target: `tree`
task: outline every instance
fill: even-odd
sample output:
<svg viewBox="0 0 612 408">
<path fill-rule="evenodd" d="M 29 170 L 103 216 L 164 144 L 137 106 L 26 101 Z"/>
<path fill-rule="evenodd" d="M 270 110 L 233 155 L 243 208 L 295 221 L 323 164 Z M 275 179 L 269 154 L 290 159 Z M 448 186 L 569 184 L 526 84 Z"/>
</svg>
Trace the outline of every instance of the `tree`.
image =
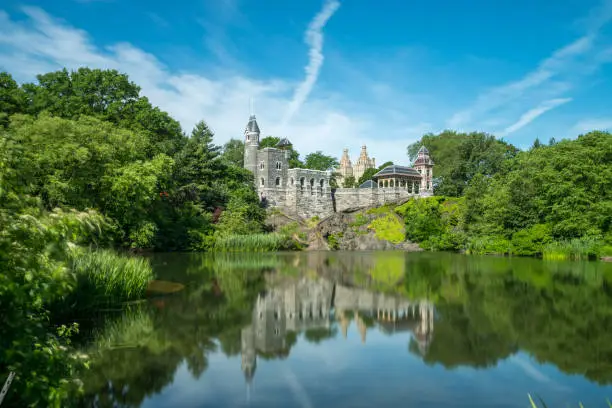
<svg viewBox="0 0 612 408">
<path fill-rule="evenodd" d="M 533 143 L 531 147 L 532 150 L 535 149 L 542 147 L 544 145 L 540 142 L 539 138 L 536 138 Z"/>
<path fill-rule="evenodd" d="M 0 126 L 5 128 L 8 124 L 8 117 L 16 113 L 22 113 L 25 106 L 25 95 L 16 82 L 8 72 L 0 72 Z"/>
<path fill-rule="evenodd" d="M 243 167 L 244 163 L 244 144 L 241 140 L 235 139 L 231 139 L 227 142 L 226 142 L 223 148 L 223 158 L 234 165 L 239 167 Z"/>
<path fill-rule="evenodd" d="M 304 164 L 305 168 L 324 171 L 330 170 L 336 168 L 339 164 L 338 160 L 331 156 L 324 155 L 322 151 L 316 151 L 316 152 L 308 154 L 305 158 Z"/>
<path fill-rule="evenodd" d="M 343 188 L 351 188 L 355 187 L 356 183 L 355 177 L 353 176 L 347 176 L 343 181 Z"/>
<path fill-rule="evenodd" d="M 132 130 L 147 132 L 152 145 L 146 150 L 150 158 L 159 153 L 173 154 L 180 149 L 185 140 L 180 124 L 158 108 L 152 106 L 147 98 L 139 95 L 141 89 L 126 76 L 115 70 L 80 68 L 70 72 L 65 69 L 37 76 L 38 84 L 25 84 L 21 87 L 28 102 L 25 112 L 36 115 L 46 110 L 53 115 L 68 119 L 76 119 L 82 115 L 94 116 Z"/>
<path fill-rule="evenodd" d="M 472 178 L 479 173 L 489 177 L 503 170 L 507 159 L 514 157 L 518 153 L 518 149 L 512 145 L 497 139 L 493 136 L 482 132 L 462 133 L 447 130 L 437 135 L 429 133 L 423 136 L 421 140 L 408 146 L 408 154 L 412 162 L 416 159 L 417 152 L 422 145 L 427 147 L 435 163 L 434 172 L 434 183 L 436 195 L 461 196 Z"/>
</svg>

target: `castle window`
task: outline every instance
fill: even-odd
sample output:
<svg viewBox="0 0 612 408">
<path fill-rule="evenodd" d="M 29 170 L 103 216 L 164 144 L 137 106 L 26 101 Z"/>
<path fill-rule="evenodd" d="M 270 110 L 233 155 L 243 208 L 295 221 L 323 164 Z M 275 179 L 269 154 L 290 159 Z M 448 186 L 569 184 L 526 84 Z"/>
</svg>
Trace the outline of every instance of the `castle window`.
<svg viewBox="0 0 612 408">
<path fill-rule="evenodd" d="M 310 179 L 310 186 L 313 187 L 314 187 L 314 179 Z"/>
<path fill-rule="evenodd" d="M 276 162 L 276 168 L 277 170 L 281 170 L 282 166 L 281 162 Z"/>
<path fill-rule="evenodd" d="M 281 181 L 280 177 L 277 177 L 275 181 L 275 185 L 278 186 L 280 186 L 281 182 Z"/>
<path fill-rule="evenodd" d="M 275 335 L 278 336 L 280 335 L 280 329 L 277 327 L 275 327 L 274 332 Z"/>
<path fill-rule="evenodd" d="M 265 165 L 264 161 L 261 161 L 260 164 L 260 169 L 262 169 L 262 171 L 265 167 Z"/>
<path fill-rule="evenodd" d="M 295 185 L 294 184 L 294 179 L 292 176 L 291 181 L 291 186 Z"/>
<path fill-rule="evenodd" d="M 264 186 L 265 184 L 265 179 L 263 178 L 261 178 L 261 186 Z"/>
<path fill-rule="evenodd" d="M 320 187 L 324 187 L 325 181 L 326 180 L 322 179 L 320 181 Z"/>
<path fill-rule="evenodd" d="M 303 176 L 300 180 L 300 186 L 303 187 L 305 183 L 305 179 Z"/>
</svg>

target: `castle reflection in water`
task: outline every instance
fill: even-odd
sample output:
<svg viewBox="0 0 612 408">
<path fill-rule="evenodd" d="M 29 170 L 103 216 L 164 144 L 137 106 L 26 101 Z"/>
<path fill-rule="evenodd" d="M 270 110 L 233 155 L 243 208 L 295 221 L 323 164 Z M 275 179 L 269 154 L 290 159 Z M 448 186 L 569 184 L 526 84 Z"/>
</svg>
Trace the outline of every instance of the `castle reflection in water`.
<svg viewBox="0 0 612 408">
<path fill-rule="evenodd" d="M 376 325 L 383 333 L 410 332 L 417 344 L 421 354 L 426 354 L 433 336 L 434 318 L 434 308 L 432 302 L 422 301 L 410 301 L 401 297 L 377 293 L 361 288 L 344 286 L 323 278 L 300 277 L 277 285 L 258 296 L 253 311 L 251 324 L 242 330 L 241 337 L 242 369 L 249 384 L 255 373 L 258 353 L 268 355 L 287 355 L 291 345 L 287 334 L 291 332 L 297 333 L 314 329 L 331 329 L 335 319 L 341 328 L 345 339 L 353 318 L 360 333 L 362 343 L 366 343 L 368 327 Z"/>
</svg>

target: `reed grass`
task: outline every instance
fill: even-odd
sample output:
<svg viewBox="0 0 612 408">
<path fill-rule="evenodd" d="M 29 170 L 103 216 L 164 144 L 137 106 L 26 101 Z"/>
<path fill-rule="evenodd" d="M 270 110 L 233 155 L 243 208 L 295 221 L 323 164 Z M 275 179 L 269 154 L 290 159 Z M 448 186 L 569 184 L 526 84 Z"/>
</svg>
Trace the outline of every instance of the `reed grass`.
<svg viewBox="0 0 612 408">
<path fill-rule="evenodd" d="M 76 307 L 89 309 L 104 306 L 140 299 L 144 296 L 149 282 L 155 277 L 148 260 L 134 256 L 121 255 L 109 250 L 99 250 L 95 251 L 80 249 L 71 251 L 70 262 L 71 269 L 76 277 L 76 288 L 70 300 Z"/>
<path fill-rule="evenodd" d="M 594 238 L 579 238 L 565 241 L 554 241 L 544 246 L 542 255 L 544 260 L 587 260 L 597 258 L 602 247 L 602 243 L 598 240 Z"/>
<path fill-rule="evenodd" d="M 290 237 L 283 234 L 275 233 L 267 234 L 232 235 L 218 237 L 215 241 L 215 250 L 229 252 L 260 252 L 284 250 L 290 250 L 299 249 L 297 242 Z"/>
</svg>

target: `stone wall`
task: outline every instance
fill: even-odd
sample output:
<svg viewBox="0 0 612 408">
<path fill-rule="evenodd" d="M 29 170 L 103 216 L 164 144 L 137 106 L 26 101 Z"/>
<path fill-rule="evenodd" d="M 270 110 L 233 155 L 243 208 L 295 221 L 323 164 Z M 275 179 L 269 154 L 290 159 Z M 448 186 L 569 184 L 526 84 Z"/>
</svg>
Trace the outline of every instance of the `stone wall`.
<svg viewBox="0 0 612 408">
<path fill-rule="evenodd" d="M 340 212 L 355 208 L 375 206 L 381 206 L 387 204 L 394 203 L 417 195 L 411 193 L 404 189 L 400 188 L 340 188 L 335 190 L 336 212 Z"/>
</svg>

